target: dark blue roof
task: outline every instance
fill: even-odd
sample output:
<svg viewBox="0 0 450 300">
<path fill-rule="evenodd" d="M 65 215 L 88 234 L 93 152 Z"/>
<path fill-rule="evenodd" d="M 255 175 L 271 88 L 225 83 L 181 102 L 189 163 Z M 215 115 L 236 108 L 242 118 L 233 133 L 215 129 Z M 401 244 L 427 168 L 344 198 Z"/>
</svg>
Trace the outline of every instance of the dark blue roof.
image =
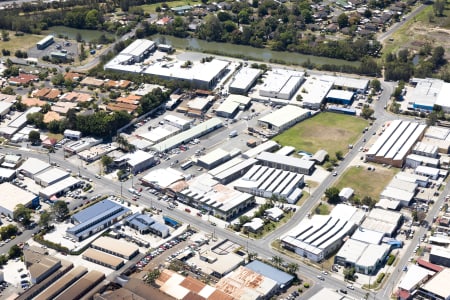
<svg viewBox="0 0 450 300">
<path fill-rule="evenodd" d="M 100 214 L 113 210 L 117 209 L 118 207 L 122 207 L 121 205 L 113 202 L 109 200 L 103 200 L 73 215 L 73 219 L 77 222 L 79 223 L 83 223 L 92 219 L 99 217 Z"/>
<path fill-rule="evenodd" d="M 276 268 L 257 260 L 255 260 L 244 266 L 247 268 L 256 272 L 277 282 L 279 286 L 285 286 L 290 283 L 289 282 L 293 280 L 293 276 Z"/>
</svg>

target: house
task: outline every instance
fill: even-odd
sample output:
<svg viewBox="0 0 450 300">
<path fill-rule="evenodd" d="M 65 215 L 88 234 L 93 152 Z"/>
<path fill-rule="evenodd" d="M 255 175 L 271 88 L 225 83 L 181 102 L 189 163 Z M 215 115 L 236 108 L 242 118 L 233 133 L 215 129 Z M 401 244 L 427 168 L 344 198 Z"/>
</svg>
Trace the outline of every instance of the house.
<svg viewBox="0 0 450 300">
<path fill-rule="evenodd" d="M 353 189 L 348 187 L 345 187 L 340 191 L 339 196 L 342 202 L 343 201 L 347 201 L 354 195 L 354 191 Z"/>
<path fill-rule="evenodd" d="M 244 230 L 249 232 L 256 233 L 260 232 L 263 229 L 264 225 L 264 221 L 262 219 L 258 218 L 253 218 L 252 220 L 248 222 L 243 225 Z"/>
<path fill-rule="evenodd" d="M 156 20 L 156 25 L 163 26 L 164 26 L 172 22 L 173 21 L 171 17 L 167 17 L 167 16 L 162 18 L 157 21 Z"/>
<path fill-rule="evenodd" d="M 30 74 L 23 73 L 19 73 L 19 75 L 15 77 L 11 77 L 9 80 L 9 84 L 12 85 L 23 85 L 28 84 L 33 81 L 38 81 L 38 76 Z"/>
<path fill-rule="evenodd" d="M 283 216 L 284 214 L 283 210 L 278 207 L 273 207 L 271 208 L 266 210 L 264 213 L 270 220 L 278 222 Z"/>
</svg>

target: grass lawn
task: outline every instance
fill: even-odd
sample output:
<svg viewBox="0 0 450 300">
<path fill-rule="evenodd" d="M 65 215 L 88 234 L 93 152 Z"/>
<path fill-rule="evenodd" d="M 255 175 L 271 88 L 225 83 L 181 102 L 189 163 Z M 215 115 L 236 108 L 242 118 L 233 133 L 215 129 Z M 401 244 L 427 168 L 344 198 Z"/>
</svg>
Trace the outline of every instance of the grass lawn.
<svg viewBox="0 0 450 300">
<path fill-rule="evenodd" d="M 10 40 L 5 42 L 6 41 L 1 41 L 1 49 L 5 49 L 10 51 L 13 57 L 16 50 L 20 50 L 24 51 L 33 46 L 44 37 L 41 35 L 34 35 L 26 34 L 23 36 L 15 36 L 13 31 L 9 31 L 9 36 Z"/>
<path fill-rule="evenodd" d="M 175 1 L 171 1 L 163 2 L 165 3 L 171 8 L 173 8 L 179 6 L 190 5 L 194 5 L 196 1 L 181 0 L 177 0 Z M 143 9 L 144 13 L 155 13 L 156 11 L 156 7 L 161 7 L 161 4 L 163 3 L 155 3 L 153 4 L 147 4 L 139 6 L 139 7 Z"/>
<path fill-rule="evenodd" d="M 320 204 L 320 202 L 316 207 L 314 211 L 316 214 L 321 215 L 328 215 L 330 212 L 330 208 L 328 204 L 324 203 Z"/>
<path fill-rule="evenodd" d="M 297 151 L 301 150 L 313 153 L 324 148 L 332 157 L 337 151 L 341 151 L 346 154 L 348 150 L 348 144 L 354 144 L 360 136 L 363 129 L 368 125 L 368 121 L 357 117 L 340 114 L 324 112 L 319 114 L 292 127 L 279 135 L 276 136 L 272 139 L 283 145 L 294 146 Z"/>
<path fill-rule="evenodd" d="M 345 187 L 349 187 L 353 189 L 356 195 L 361 199 L 365 196 L 369 196 L 373 199 L 378 199 L 380 194 L 385 187 L 393 177 L 398 171 L 396 168 L 387 169 L 379 167 L 374 171 L 370 171 L 363 167 L 350 167 L 344 172 L 336 185 L 337 188 L 341 189 Z"/>
<path fill-rule="evenodd" d="M 62 140 L 64 136 L 62 135 L 64 134 L 56 134 L 48 132 L 48 133 L 45 134 L 50 138 L 53 138 L 57 140 L 58 141 Z"/>
</svg>

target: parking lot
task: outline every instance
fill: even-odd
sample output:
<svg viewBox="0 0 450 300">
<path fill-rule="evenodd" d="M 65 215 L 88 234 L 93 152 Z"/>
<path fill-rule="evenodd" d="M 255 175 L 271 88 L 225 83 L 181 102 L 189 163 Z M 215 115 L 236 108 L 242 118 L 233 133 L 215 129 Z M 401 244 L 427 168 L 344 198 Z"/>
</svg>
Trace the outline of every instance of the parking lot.
<svg viewBox="0 0 450 300">
<path fill-rule="evenodd" d="M 53 52 L 62 52 L 67 53 L 69 58 L 74 58 L 79 55 L 78 46 L 77 42 L 56 38 L 55 37 L 55 42 L 46 48 L 42 50 L 37 49 L 36 45 L 33 45 L 27 52 L 29 57 L 41 59 L 45 56 L 49 56 Z"/>
</svg>

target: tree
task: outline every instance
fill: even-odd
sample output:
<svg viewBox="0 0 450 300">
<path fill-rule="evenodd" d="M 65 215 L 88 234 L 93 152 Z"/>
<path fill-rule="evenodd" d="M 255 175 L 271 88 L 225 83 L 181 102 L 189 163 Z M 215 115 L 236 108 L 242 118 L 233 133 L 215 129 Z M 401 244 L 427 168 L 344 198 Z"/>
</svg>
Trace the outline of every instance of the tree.
<svg viewBox="0 0 450 300">
<path fill-rule="evenodd" d="M 13 219 L 23 224 L 23 225 L 27 225 L 30 221 L 32 212 L 32 210 L 26 207 L 22 204 L 18 204 L 15 208 L 13 212 Z"/>
<path fill-rule="evenodd" d="M 102 155 L 101 162 L 102 166 L 106 169 L 107 169 L 109 168 L 107 167 L 113 163 L 113 159 L 109 156 L 108 155 L 104 155 L 103 157 Z"/>
<path fill-rule="evenodd" d="M 370 83 L 371 88 L 372 88 L 377 92 L 381 90 L 381 82 L 377 79 L 373 79 Z"/>
<path fill-rule="evenodd" d="M 249 252 L 248 255 L 248 260 L 251 261 L 255 260 L 257 258 L 258 254 L 255 252 Z"/>
<path fill-rule="evenodd" d="M 369 105 L 365 104 L 362 109 L 361 112 L 361 116 L 366 119 L 370 118 L 374 113 L 374 111 Z"/>
<path fill-rule="evenodd" d="M 69 213 L 69 210 L 67 205 L 65 201 L 59 200 L 55 202 L 52 208 L 52 211 L 58 221 L 62 221 L 66 219 Z"/>
<path fill-rule="evenodd" d="M 337 21 L 340 28 L 343 28 L 348 26 L 349 24 L 349 20 L 348 16 L 344 13 L 342 13 L 338 16 L 338 20 Z"/>
<path fill-rule="evenodd" d="M 436 16 L 443 16 L 443 14 L 445 7 L 446 1 L 444 0 L 435 0 L 433 4 L 433 10 Z"/>
<path fill-rule="evenodd" d="M 9 258 L 11 259 L 19 257 L 22 255 L 22 249 L 20 249 L 20 247 L 16 245 L 14 245 L 9 249 L 8 254 Z"/>
<path fill-rule="evenodd" d="M 65 80 L 63 74 L 61 73 L 57 73 L 59 74 L 54 75 L 51 80 L 52 84 L 55 86 L 61 86 L 63 85 Z"/>
<path fill-rule="evenodd" d="M 371 208 L 373 208 L 375 206 L 376 202 L 377 201 L 373 200 L 370 196 L 366 196 L 361 200 L 361 204 L 365 205 Z"/>
<path fill-rule="evenodd" d="M 28 140 L 30 141 L 32 145 L 36 145 L 40 144 L 41 140 L 40 136 L 40 132 L 38 131 L 33 130 L 29 132 Z"/>
<path fill-rule="evenodd" d="M 96 9 L 92 9 L 94 10 L 90 10 L 86 15 L 85 20 L 85 27 L 89 29 L 97 29 L 97 26 L 99 22 L 99 13 Z"/>
<path fill-rule="evenodd" d="M 40 214 L 40 218 L 38 224 L 43 227 L 46 228 L 48 227 L 49 223 L 51 220 L 51 214 L 46 210 L 45 210 Z"/>
<path fill-rule="evenodd" d="M 9 41 L 9 32 L 5 30 L 2 30 L 1 36 L 2 34 L 2 40 L 6 42 L 7 41 Z"/>
<path fill-rule="evenodd" d="M 288 273 L 293 274 L 295 274 L 299 269 L 299 265 L 296 263 L 291 263 L 293 262 L 289 263 L 288 263 L 287 267 Z"/>
<path fill-rule="evenodd" d="M 79 31 L 76 33 L 76 37 L 75 38 L 77 42 L 82 42 L 83 40 L 81 33 Z"/>
<path fill-rule="evenodd" d="M 338 150 L 337 152 L 336 150 L 335 156 L 336 154 L 336 158 L 339 160 L 342 160 L 343 159 L 343 155 L 342 151 Z"/>
<path fill-rule="evenodd" d="M 279 267 L 280 266 L 281 266 L 283 262 L 283 258 L 279 257 L 281 256 L 276 256 L 276 255 L 272 257 L 272 262 Z"/>
<path fill-rule="evenodd" d="M 354 281 L 355 277 L 354 279 L 355 272 L 355 268 L 345 268 L 344 271 L 344 278 L 348 280 Z"/>
<path fill-rule="evenodd" d="M 331 187 L 327 189 L 326 189 L 324 194 L 327 198 L 328 202 L 331 204 L 335 204 L 339 202 L 340 200 L 339 193 L 339 189 L 336 187 Z"/>
<path fill-rule="evenodd" d="M 152 285 L 155 283 L 156 279 L 158 279 L 160 275 L 160 271 L 159 269 L 155 269 L 153 270 L 148 272 L 147 275 L 146 283 Z"/>
</svg>

